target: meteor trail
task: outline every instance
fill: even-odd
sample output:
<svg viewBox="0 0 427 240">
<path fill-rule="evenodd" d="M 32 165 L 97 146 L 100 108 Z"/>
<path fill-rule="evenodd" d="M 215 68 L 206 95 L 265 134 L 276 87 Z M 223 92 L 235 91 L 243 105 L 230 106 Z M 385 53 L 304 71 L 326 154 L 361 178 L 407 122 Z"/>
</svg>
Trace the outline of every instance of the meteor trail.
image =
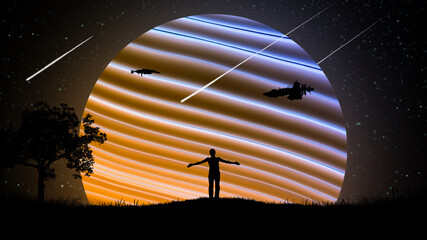
<svg viewBox="0 0 427 240">
<path fill-rule="evenodd" d="M 241 62 L 218 77 L 207 84 L 201 88 L 197 90 L 185 98 L 180 101 L 182 103 L 208 87 L 221 78 L 230 72 L 246 62 L 265 50 L 276 43 L 277 42 L 293 32 L 320 14 L 334 5 L 334 4 L 339 1 L 336 1 L 324 9 L 307 20 L 286 34 L 276 40 L 257 52 Z"/>
<path fill-rule="evenodd" d="M 47 65 L 31 76 L 26 79 L 26 81 L 28 81 L 46 69 L 55 63 L 68 54 L 86 42 L 92 38 L 94 36 L 92 36 L 90 37 L 79 44 L 70 50 Z"/>
<path fill-rule="evenodd" d="M 341 46 L 328 55 L 317 63 L 318 65 L 326 59 L 342 48 L 349 43 L 355 39 L 359 36 L 363 34 L 366 31 L 372 27 L 377 23 L 383 19 L 381 18 L 367 28 L 357 35 L 347 42 L 345 43 Z"/>
</svg>

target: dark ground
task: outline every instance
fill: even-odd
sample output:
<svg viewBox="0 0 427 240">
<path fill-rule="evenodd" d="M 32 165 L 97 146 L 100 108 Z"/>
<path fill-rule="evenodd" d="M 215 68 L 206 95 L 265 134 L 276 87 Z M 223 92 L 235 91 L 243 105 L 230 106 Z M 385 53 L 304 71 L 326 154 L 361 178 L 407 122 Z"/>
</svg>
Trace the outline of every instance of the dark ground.
<svg viewBox="0 0 427 240">
<path fill-rule="evenodd" d="M 38 205 L 36 201 L 14 197 L 2 198 L 1 203 L 2 223 L 0 227 L 6 230 L 10 227 L 23 226 L 25 231 L 15 231 L 16 235 L 34 232 L 42 236 L 53 229 L 57 229 L 64 234 L 80 235 L 86 238 L 97 238 L 106 237 L 110 239 L 113 234 L 122 234 L 135 238 L 147 238 L 136 236 L 151 234 L 148 239 L 167 239 L 222 235 L 227 239 L 233 238 L 242 239 L 270 239 L 274 238 L 285 239 L 292 235 L 298 238 L 338 236 L 340 238 L 357 236 L 364 237 L 402 235 L 407 239 L 411 239 L 424 231 L 426 210 L 425 209 L 425 191 L 419 194 L 407 193 L 393 196 L 386 199 L 362 198 L 356 203 L 350 203 L 342 202 L 338 203 L 316 204 L 309 202 L 302 204 L 277 204 L 237 198 L 223 198 L 215 200 L 204 198 L 172 202 L 163 204 L 141 205 L 132 203 L 128 204 L 120 201 L 107 204 L 95 205 L 85 205 L 73 200 L 59 200 L 47 202 L 42 206 Z"/>
<path fill-rule="evenodd" d="M 165 203 L 144 205 L 137 202 L 126 202 L 119 200 L 115 202 L 92 205 L 84 204 L 75 199 L 49 200 L 43 205 L 38 204 L 36 199 L 25 198 L 18 196 L 2 196 L 0 201 L 1 207 L 0 209 L 16 211 L 24 213 L 51 213 L 54 215 L 58 213 L 65 212 L 96 214 L 133 214 L 138 215 L 142 214 L 147 216 L 151 215 L 168 214 L 183 214 L 182 217 L 216 216 L 221 217 L 233 216 L 261 215 L 266 216 L 279 217 L 285 215 L 292 216 L 303 215 L 328 214 L 350 214 L 359 215 L 367 213 L 379 214 L 383 212 L 408 213 L 414 211 L 425 214 L 425 203 L 426 191 L 421 192 L 409 192 L 402 194 L 396 194 L 386 198 L 361 197 L 356 203 L 340 202 L 315 203 L 309 201 L 302 203 L 271 203 L 239 198 L 224 198 L 216 199 L 202 198 L 186 200 L 181 200 Z"/>
</svg>

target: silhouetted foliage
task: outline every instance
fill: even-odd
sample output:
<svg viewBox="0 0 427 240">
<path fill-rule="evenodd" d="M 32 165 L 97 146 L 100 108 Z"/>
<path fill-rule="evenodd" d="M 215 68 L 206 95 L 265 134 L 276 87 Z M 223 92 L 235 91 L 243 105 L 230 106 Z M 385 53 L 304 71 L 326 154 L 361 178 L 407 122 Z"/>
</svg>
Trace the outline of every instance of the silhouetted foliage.
<svg viewBox="0 0 427 240">
<path fill-rule="evenodd" d="M 79 120 L 73 108 L 64 103 L 57 106 L 51 107 L 45 102 L 40 102 L 32 106 L 33 108 L 24 110 L 22 114 L 22 123 L 19 129 L 15 132 L 9 129 L 4 130 L 0 133 L 8 137 L 1 141 L 6 143 L 2 149 L 2 154 L 5 153 L 8 157 L 1 167 L 10 167 L 16 164 L 20 164 L 31 167 L 36 168 L 38 172 L 38 202 L 44 203 L 44 181 L 50 180 L 56 177 L 52 163 L 61 159 L 67 159 L 67 168 L 73 169 L 77 172 L 73 176 L 80 179 L 82 173 L 89 177 L 93 172 L 94 159 L 89 144 L 95 142 L 102 144 L 107 139 L 106 134 L 101 132 L 98 127 L 93 127 L 94 120 L 90 114 L 87 114 L 82 121 L 83 134 L 80 135 Z"/>
</svg>

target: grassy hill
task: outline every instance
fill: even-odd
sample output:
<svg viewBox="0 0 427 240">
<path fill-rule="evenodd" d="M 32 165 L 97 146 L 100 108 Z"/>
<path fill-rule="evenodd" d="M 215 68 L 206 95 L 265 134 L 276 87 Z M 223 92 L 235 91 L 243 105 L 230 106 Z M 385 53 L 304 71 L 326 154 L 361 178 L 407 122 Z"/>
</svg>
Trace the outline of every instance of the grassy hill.
<svg viewBox="0 0 427 240">
<path fill-rule="evenodd" d="M 203 214 L 204 211 L 215 211 L 218 213 L 235 212 L 245 213 L 249 212 L 267 214 L 291 213 L 338 212 L 352 212 L 356 213 L 362 211 L 376 211 L 392 209 L 396 211 L 399 210 L 405 210 L 422 207 L 424 206 L 424 198 L 418 195 L 402 195 L 402 196 L 386 198 L 362 198 L 356 203 L 339 202 L 335 203 L 330 202 L 326 203 L 316 203 L 312 202 L 298 203 L 271 203 L 241 198 L 224 198 L 216 199 L 202 198 L 186 200 L 180 200 L 156 204 L 140 204 L 137 202 L 127 202 L 120 200 L 114 202 L 97 204 L 85 205 L 80 203 L 76 200 L 72 200 L 68 199 L 62 200 L 47 201 L 43 206 L 39 206 L 35 200 L 21 197 L 10 197 L 0 199 L 0 203 L 3 208 L 11 209 L 42 210 L 47 211 L 66 210 L 94 212 L 98 212 L 102 211 L 109 212 L 128 211 L 144 213 L 156 213 L 165 212 L 169 213 L 178 212 L 185 212 L 188 214 Z"/>
<path fill-rule="evenodd" d="M 97 229 L 108 237 L 108 231 L 121 231 L 125 229 L 135 232 L 141 231 L 148 232 L 156 230 L 156 233 L 170 234 L 170 227 L 184 234 L 192 229 L 210 230 L 209 232 L 221 231 L 229 233 L 245 231 L 245 235 L 251 238 L 251 231 L 256 231 L 258 235 L 266 230 L 274 236 L 283 231 L 294 232 L 298 229 L 299 234 L 309 234 L 313 229 L 317 229 L 316 234 L 323 229 L 342 229 L 355 228 L 354 232 L 380 229 L 384 232 L 398 231 L 402 230 L 400 224 L 409 224 L 415 226 L 420 223 L 419 219 L 425 216 L 424 198 L 411 197 L 380 199 L 366 198 L 356 203 L 338 203 L 316 204 L 309 203 L 303 204 L 269 203 L 239 198 L 224 198 L 216 199 L 200 198 L 196 199 L 170 202 L 161 204 L 141 205 L 120 201 L 95 205 L 84 205 L 72 200 L 50 201 L 42 206 L 31 200 L 3 198 L 0 204 L 3 219 L 8 219 L 13 227 L 17 222 L 25 226 L 49 223 L 53 228 L 67 226 L 78 226 L 75 231 Z M 326 236 L 333 232 L 327 232 Z"/>
</svg>

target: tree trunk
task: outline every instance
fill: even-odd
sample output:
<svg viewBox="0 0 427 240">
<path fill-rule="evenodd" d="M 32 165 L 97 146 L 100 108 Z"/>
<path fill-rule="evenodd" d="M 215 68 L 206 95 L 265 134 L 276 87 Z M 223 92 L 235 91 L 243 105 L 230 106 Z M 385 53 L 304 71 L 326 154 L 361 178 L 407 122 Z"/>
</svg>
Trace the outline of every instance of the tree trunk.
<svg viewBox="0 0 427 240">
<path fill-rule="evenodd" d="M 38 170 L 38 202 L 40 205 L 44 204 L 44 192 L 45 186 L 44 182 L 45 178 L 45 169 L 39 167 Z"/>
</svg>

